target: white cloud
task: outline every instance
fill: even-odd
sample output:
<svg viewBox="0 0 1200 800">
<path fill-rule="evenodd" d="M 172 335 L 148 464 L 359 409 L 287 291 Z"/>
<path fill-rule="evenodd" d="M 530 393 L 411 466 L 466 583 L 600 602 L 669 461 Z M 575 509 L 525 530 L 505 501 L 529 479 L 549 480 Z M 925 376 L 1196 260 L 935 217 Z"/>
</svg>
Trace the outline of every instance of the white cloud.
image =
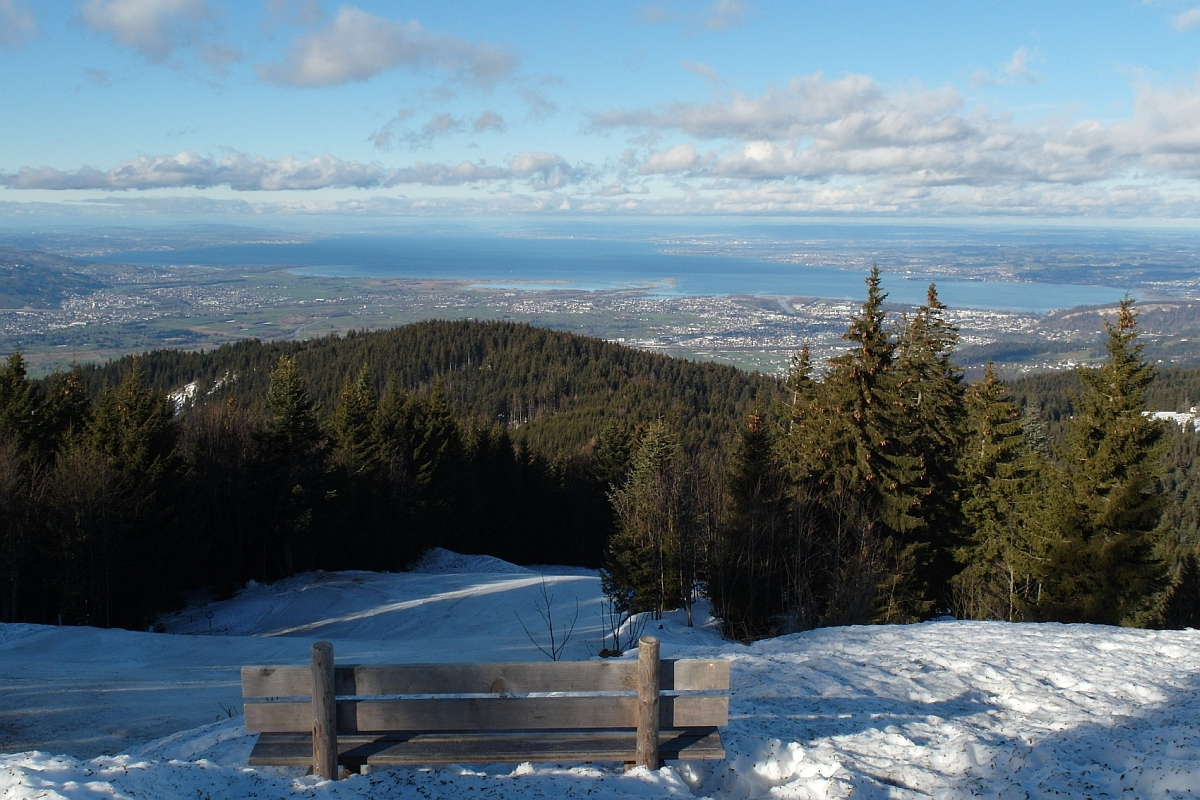
<svg viewBox="0 0 1200 800">
<path fill-rule="evenodd" d="M 708 16 L 705 22 L 705 27 L 711 30 L 728 30 L 741 24 L 744 18 L 746 9 L 744 4 L 735 0 L 717 0 L 707 9 Z"/>
<path fill-rule="evenodd" d="M 1010 60 L 1002 69 L 1003 74 L 1009 78 L 1031 84 L 1042 81 L 1041 75 L 1031 70 L 1028 65 L 1029 54 L 1026 48 L 1022 46 L 1017 49 Z"/>
<path fill-rule="evenodd" d="M 37 33 L 38 27 L 35 19 L 23 0 L 0 0 L 0 47 L 11 49 L 22 48 L 28 39 Z"/>
<path fill-rule="evenodd" d="M 1188 31 L 1200 26 L 1200 8 L 1194 8 L 1180 13 L 1173 18 L 1172 23 L 1175 28 L 1180 31 Z"/>
<path fill-rule="evenodd" d="M 343 160 L 328 154 L 303 160 L 290 157 L 274 160 L 233 152 L 218 160 L 184 150 L 174 155 L 145 157 L 124 161 L 106 172 L 88 166 L 77 170 L 23 167 L 13 174 L 0 174 L 0 185 L 10 189 L 31 190 L 143 190 L 173 188 L 206 188 L 225 186 L 237 191 L 317 190 L 331 188 L 386 188 L 406 184 L 449 186 L 492 181 L 522 181 L 539 192 L 559 187 L 590 177 L 590 169 L 572 165 L 554 153 L 519 153 L 503 168 L 465 161 L 456 165 L 419 162 L 406 168 L 387 168 L 379 164 Z"/>
<path fill-rule="evenodd" d="M 436 139 L 446 135 L 464 130 L 465 124 L 463 120 L 446 113 L 435 114 L 416 131 L 407 128 L 404 123 L 413 116 L 413 111 L 403 108 L 397 116 L 369 138 L 379 148 L 386 149 L 397 143 L 405 143 L 413 150 L 431 146 Z"/>
<path fill-rule="evenodd" d="M 639 7 L 634 16 L 635 20 L 644 24 L 655 24 L 682 23 L 687 27 L 695 30 L 726 31 L 742 24 L 748 9 L 746 4 L 737 0 L 716 0 L 702 8 L 686 11 L 677 10 L 672 2 L 647 3 Z"/>
<path fill-rule="evenodd" d="M 211 12 L 205 0 L 85 0 L 79 8 L 81 19 L 95 31 L 111 35 L 118 43 L 135 48 L 150 62 L 163 62 L 179 47 L 192 44 L 199 39 L 205 22 L 211 18 Z"/>
<path fill-rule="evenodd" d="M 629 128 L 643 136 L 677 132 L 714 142 L 717 151 L 701 158 L 691 144 L 648 153 L 630 164 L 641 174 L 678 174 L 719 181 L 709 188 L 776 182 L 838 182 L 841 186 L 878 187 L 886 184 L 894 194 L 902 188 L 922 192 L 1004 187 L 1006 191 L 1039 186 L 1081 187 L 1116 180 L 1200 180 L 1200 84 L 1169 89 L 1135 85 L 1135 110 L 1129 118 L 1115 123 L 1098 121 L 1022 123 L 979 109 L 968 110 L 962 97 L 952 89 L 914 86 L 891 90 L 862 75 L 829 80 L 818 74 L 794 79 L 784 88 L 769 88 L 759 97 L 739 94 L 706 103 L 680 103 L 657 109 L 615 110 L 591 118 L 595 129 Z"/>
<path fill-rule="evenodd" d="M 490 87 L 512 74 L 519 60 L 509 48 L 488 43 L 476 43 L 428 32 L 416 21 L 401 23 L 379 17 L 352 6 L 342 6 L 327 27 L 299 38 L 290 47 L 283 63 L 263 64 L 256 67 L 259 79 L 273 83 L 301 87 L 321 87 L 366 80 L 391 69 L 404 69 L 414 72 L 438 70 L 461 82 L 483 88 Z"/>
<path fill-rule="evenodd" d="M 497 113 L 490 111 L 486 111 L 473 122 L 472 127 L 473 132 L 477 133 L 481 133 L 489 131 L 501 132 L 506 130 L 506 124 L 504 119 Z"/>
<path fill-rule="evenodd" d="M 700 62 L 693 62 L 686 60 L 680 60 L 680 67 L 699 76 L 712 83 L 720 83 L 720 78 L 718 72 L 708 64 Z"/>
<path fill-rule="evenodd" d="M 321 19 L 321 9 L 318 0 L 266 0 L 266 7 L 269 15 L 276 24 L 291 24 L 303 26 L 310 26 L 315 24 Z"/>
<path fill-rule="evenodd" d="M 652 151 L 650 155 L 640 166 L 638 171 L 642 174 L 654 174 L 684 172 L 694 170 L 700 163 L 700 158 L 694 145 L 690 143 L 686 143 L 668 149 L 664 151 Z"/>
<path fill-rule="evenodd" d="M 589 175 L 589 170 L 581 166 L 572 166 L 557 154 L 545 152 L 523 152 L 513 157 L 509 163 L 509 169 L 513 176 L 529 181 L 533 188 L 540 190 L 554 189 L 583 180 Z"/>
</svg>

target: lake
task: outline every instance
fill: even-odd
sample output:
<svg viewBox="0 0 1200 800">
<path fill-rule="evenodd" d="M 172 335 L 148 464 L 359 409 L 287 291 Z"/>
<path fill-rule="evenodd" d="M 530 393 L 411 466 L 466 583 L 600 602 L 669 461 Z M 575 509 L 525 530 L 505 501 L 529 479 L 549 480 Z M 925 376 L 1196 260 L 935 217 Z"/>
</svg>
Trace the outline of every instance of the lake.
<svg viewBox="0 0 1200 800">
<path fill-rule="evenodd" d="M 175 250 L 114 253 L 99 260 L 134 264 L 227 266 L 244 265 L 280 265 L 299 275 L 370 278 L 415 278 L 469 281 L 481 287 L 501 288 L 599 290 L 642 288 L 660 296 L 715 296 L 737 294 L 859 299 L 865 297 L 864 279 L 867 273 L 820 265 L 778 263 L 758 258 L 690 253 L 687 246 L 672 244 L 670 253 L 654 242 L 564 237 L 529 238 L 472 233 L 461 235 L 389 235 L 355 234 L 331 236 L 308 242 L 221 245 Z M 924 301 L 928 283 L 937 282 L 940 299 L 950 307 L 1042 312 L 1053 309 L 1116 302 L 1126 290 L 1101 286 L 983 280 L 955 280 L 891 272 L 882 264 L 884 287 L 892 301 L 917 304 Z"/>
</svg>

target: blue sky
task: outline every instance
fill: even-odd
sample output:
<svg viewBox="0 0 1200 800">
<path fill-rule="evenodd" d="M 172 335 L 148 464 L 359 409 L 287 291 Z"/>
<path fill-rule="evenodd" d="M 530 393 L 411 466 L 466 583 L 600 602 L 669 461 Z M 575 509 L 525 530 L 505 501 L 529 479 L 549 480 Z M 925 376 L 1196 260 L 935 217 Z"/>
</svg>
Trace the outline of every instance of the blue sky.
<svg viewBox="0 0 1200 800">
<path fill-rule="evenodd" d="M 821 218 L 1095 220 L 1193 224 L 1200 212 L 1200 0 L 1053 2 L 662 1 L 589 3 L 322 2 L 318 0 L 0 0 L 0 220 L 107 213 L 222 216 L 335 214 L 348 216 L 481 215 L 774 215 Z"/>
</svg>

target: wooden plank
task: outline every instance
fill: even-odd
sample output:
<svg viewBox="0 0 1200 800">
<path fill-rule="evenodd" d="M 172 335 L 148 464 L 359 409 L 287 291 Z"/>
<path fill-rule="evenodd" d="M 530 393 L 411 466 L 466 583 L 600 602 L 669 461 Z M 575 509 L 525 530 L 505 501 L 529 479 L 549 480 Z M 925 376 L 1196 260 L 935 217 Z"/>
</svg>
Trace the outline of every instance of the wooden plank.
<svg viewBox="0 0 1200 800">
<path fill-rule="evenodd" d="M 343 764 L 414 765 L 445 763 L 517 763 L 525 761 L 543 762 L 632 761 L 635 754 L 635 736 L 633 732 L 600 731 L 587 733 L 573 732 L 536 733 L 436 734 L 418 734 L 410 737 L 351 735 L 339 737 L 339 762 Z M 659 757 L 670 760 L 724 759 L 725 755 L 719 733 L 711 728 L 688 730 L 661 730 L 659 741 Z M 302 734 L 262 734 L 248 759 L 251 766 L 274 765 L 306 766 L 311 761 L 311 738 Z"/>
<path fill-rule="evenodd" d="M 337 701 L 338 733 L 374 731 L 514 730 L 592 728 L 633 728 L 637 698 L 633 696 L 600 697 L 510 697 L 373 700 L 341 700 Z M 660 700 L 660 723 L 663 728 L 677 728 L 726 725 L 728 721 L 728 697 L 723 695 L 699 695 L 695 696 L 663 696 Z M 247 732 L 311 732 L 311 703 L 307 701 L 248 701 L 245 705 L 245 724 Z"/>
<path fill-rule="evenodd" d="M 636 661 L 600 661 L 595 662 L 370 665 L 338 666 L 335 675 L 336 692 L 339 696 L 417 694 L 473 694 L 498 693 L 636 691 Z M 243 697 L 308 697 L 312 692 L 311 669 L 306 666 L 247 666 L 241 670 Z M 729 689 L 729 661 L 722 659 L 689 659 L 661 661 L 660 683 L 663 690 L 723 691 Z"/>
<path fill-rule="evenodd" d="M 730 687 L 730 661 L 725 659 L 686 659 L 686 660 L 663 661 L 661 688 L 664 691 L 728 691 Z"/>
</svg>

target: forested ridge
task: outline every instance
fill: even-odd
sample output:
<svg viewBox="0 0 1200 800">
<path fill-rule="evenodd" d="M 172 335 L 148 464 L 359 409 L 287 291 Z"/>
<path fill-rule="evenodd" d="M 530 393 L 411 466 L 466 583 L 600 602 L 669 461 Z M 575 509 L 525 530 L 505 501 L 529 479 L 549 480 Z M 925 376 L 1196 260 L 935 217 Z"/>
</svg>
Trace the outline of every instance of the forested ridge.
<svg viewBox="0 0 1200 800">
<path fill-rule="evenodd" d="M 202 397 L 210 393 L 236 396 L 241 403 L 260 404 L 265 399 L 271 374 L 282 355 L 294 359 L 313 401 L 327 409 L 333 408 L 346 380 L 365 366 L 376 394 L 394 389 L 425 394 L 435 388 L 462 421 L 477 425 L 504 424 L 516 440 L 549 457 L 569 457 L 589 443 L 607 419 L 626 419 L 636 425 L 665 415 L 676 419 L 689 450 L 716 448 L 730 437 L 746 404 L 756 397 L 765 402 L 777 386 L 772 378 L 722 365 L 694 362 L 636 350 L 603 340 L 508 322 L 428 321 L 383 331 L 290 342 L 242 341 L 208 352 L 159 350 L 96 367 L 85 367 L 82 374 L 92 394 L 119 384 L 137 362 L 149 387 L 166 392 L 195 381 Z"/>
<path fill-rule="evenodd" d="M 400 569 L 431 545 L 494 555 L 520 563 L 600 565 L 614 620 L 639 612 L 658 613 L 708 595 L 729 636 L 743 639 L 836 624 L 911 621 L 949 612 L 966 618 L 1176 625 L 1200 623 L 1200 577 L 1197 572 L 1200 488 L 1193 489 L 1197 438 L 1143 418 L 1141 409 L 1185 407 L 1200 384 L 1200 371 L 1154 369 L 1143 356 L 1132 302 L 1108 322 L 1108 359 L 1100 368 L 1002 383 L 992 371 L 970 386 L 953 360 L 958 336 L 932 286 L 926 304 L 903 315 L 890 314 L 876 270 L 860 312 L 848 320 L 849 351 L 818 365 L 802 350 L 785 380 L 671 358 L 592 339 L 510 323 L 433 321 L 386 331 L 287 343 L 238 342 L 207 353 L 157 351 L 31 381 L 17 352 L 0 369 L 0 620 L 143 626 L 193 588 L 228 594 L 251 579 L 272 580 L 309 569 Z"/>
</svg>

